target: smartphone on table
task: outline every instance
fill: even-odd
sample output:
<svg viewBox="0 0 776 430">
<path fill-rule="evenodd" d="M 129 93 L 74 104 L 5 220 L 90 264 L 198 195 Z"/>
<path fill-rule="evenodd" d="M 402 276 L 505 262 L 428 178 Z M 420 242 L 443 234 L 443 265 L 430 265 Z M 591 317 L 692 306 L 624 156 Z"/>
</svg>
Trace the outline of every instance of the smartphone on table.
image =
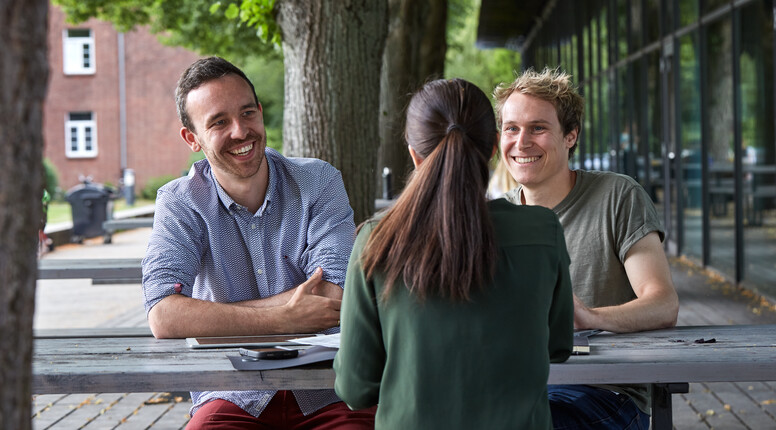
<svg viewBox="0 0 776 430">
<path fill-rule="evenodd" d="M 299 349 L 288 349 L 282 348 L 270 347 L 268 348 L 240 348 L 240 354 L 243 356 L 256 359 L 288 359 L 297 357 L 299 353 Z"/>
</svg>

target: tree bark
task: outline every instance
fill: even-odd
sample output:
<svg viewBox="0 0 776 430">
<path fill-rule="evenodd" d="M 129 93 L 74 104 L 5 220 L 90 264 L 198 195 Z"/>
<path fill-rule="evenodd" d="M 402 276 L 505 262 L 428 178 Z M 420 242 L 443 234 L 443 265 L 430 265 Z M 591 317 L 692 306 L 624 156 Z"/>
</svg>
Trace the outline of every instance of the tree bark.
<svg viewBox="0 0 776 430">
<path fill-rule="evenodd" d="M 285 68 L 284 151 L 285 155 L 321 158 L 329 162 L 341 171 L 357 224 L 374 213 L 375 182 L 374 178 L 379 137 L 378 132 L 378 117 L 380 86 L 380 72 L 387 28 L 387 4 L 385 0 L 346 0 L 328 1 L 306 0 L 279 0 L 276 4 L 276 20 L 282 36 Z"/>
<path fill-rule="evenodd" d="M 5 429 L 31 429 L 31 387 L 32 331 L 37 263 L 37 233 L 42 215 L 43 172 L 42 165 L 42 106 L 46 91 L 48 74 L 47 57 L 47 24 L 48 0 L 0 0 L 0 102 L 0 334 L 0 425 Z"/>
<path fill-rule="evenodd" d="M 383 167 L 389 167 L 392 173 L 391 190 L 394 196 L 402 189 L 412 168 L 404 137 L 404 131 L 406 110 L 411 94 L 426 82 L 443 76 L 446 51 L 446 28 L 448 0 L 389 0 L 389 30 L 383 60 L 380 94 L 380 143 L 377 168 L 377 183 L 380 184 Z"/>
</svg>

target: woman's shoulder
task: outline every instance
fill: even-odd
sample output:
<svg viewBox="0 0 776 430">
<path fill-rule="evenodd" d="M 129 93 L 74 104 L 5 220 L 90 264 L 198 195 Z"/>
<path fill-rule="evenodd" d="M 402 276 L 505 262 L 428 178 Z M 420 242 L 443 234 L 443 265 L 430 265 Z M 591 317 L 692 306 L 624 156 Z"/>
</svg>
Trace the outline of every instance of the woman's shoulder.
<svg viewBox="0 0 776 430">
<path fill-rule="evenodd" d="M 503 199 L 498 199 L 489 202 L 490 214 L 498 241 L 501 246 L 506 246 L 531 243 L 540 243 L 552 245 L 556 243 L 557 235 L 563 231 L 556 214 L 550 209 L 538 206 L 515 205 Z"/>
<path fill-rule="evenodd" d="M 541 206 L 521 205 L 515 204 L 504 198 L 499 198 L 488 202 L 488 205 L 491 212 L 492 216 L 505 216 L 526 218 L 530 219 L 537 218 L 544 218 L 557 219 L 557 217 L 553 211 L 547 208 Z"/>
</svg>

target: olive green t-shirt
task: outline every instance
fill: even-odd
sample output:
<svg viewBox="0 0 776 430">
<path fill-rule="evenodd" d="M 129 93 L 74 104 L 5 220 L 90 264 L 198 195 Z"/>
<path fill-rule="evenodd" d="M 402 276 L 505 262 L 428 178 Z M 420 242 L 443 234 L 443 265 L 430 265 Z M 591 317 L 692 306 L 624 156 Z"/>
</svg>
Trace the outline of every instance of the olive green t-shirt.
<svg viewBox="0 0 776 430">
<path fill-rule="evenodd" d="M 624 268 L 625 257 L 631 246 L 651 232 L 658 232 L 662 242 L 664 234 L 658 214 L 650 198 L 641 185 L 629 176 L 608 172 L 576 170 L 576 182 L 570 193 L 553 210 L 558 216 L 563 227 L 567 248 L 571 259 L 570 272 L 573 291 L 587 307 L 599 307 L 620 305 L 636 298 Z M 644 412 L 649 413 L 649 386 L 602 386 L 608 389 L 630 395 Z M 505 195 L 505 199 L 520 205 L 522 189 L 518 187 Z"/>
</svg>

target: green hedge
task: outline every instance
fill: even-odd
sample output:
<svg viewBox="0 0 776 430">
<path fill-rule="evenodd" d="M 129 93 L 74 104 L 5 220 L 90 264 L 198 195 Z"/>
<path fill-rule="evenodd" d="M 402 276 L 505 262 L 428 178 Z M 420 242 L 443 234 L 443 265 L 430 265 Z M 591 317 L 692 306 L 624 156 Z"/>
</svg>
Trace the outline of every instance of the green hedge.
<svg viewBox="0 0 776 430">
<path fill-rule="evenodd" d="M 177 176 L 173 175 L 165 175 L 158 177 L 152 178 L 148 181 L 144 187 L 141 192 L 141 198 L 153 201 L 155 201 L 158 189 L 167 183 L 177 178 Z"/>
<path fill-rule="evenodd" d="M 44 188 L 48 193 L 51 199 L 59 198 L 58 188 L 59 184 L 58 179 L 58 174 L 55 167 L 52 162 L 48 159 L 44 159 L 43 164 L 45 175 L 45 181 Z"/>
</svg>

